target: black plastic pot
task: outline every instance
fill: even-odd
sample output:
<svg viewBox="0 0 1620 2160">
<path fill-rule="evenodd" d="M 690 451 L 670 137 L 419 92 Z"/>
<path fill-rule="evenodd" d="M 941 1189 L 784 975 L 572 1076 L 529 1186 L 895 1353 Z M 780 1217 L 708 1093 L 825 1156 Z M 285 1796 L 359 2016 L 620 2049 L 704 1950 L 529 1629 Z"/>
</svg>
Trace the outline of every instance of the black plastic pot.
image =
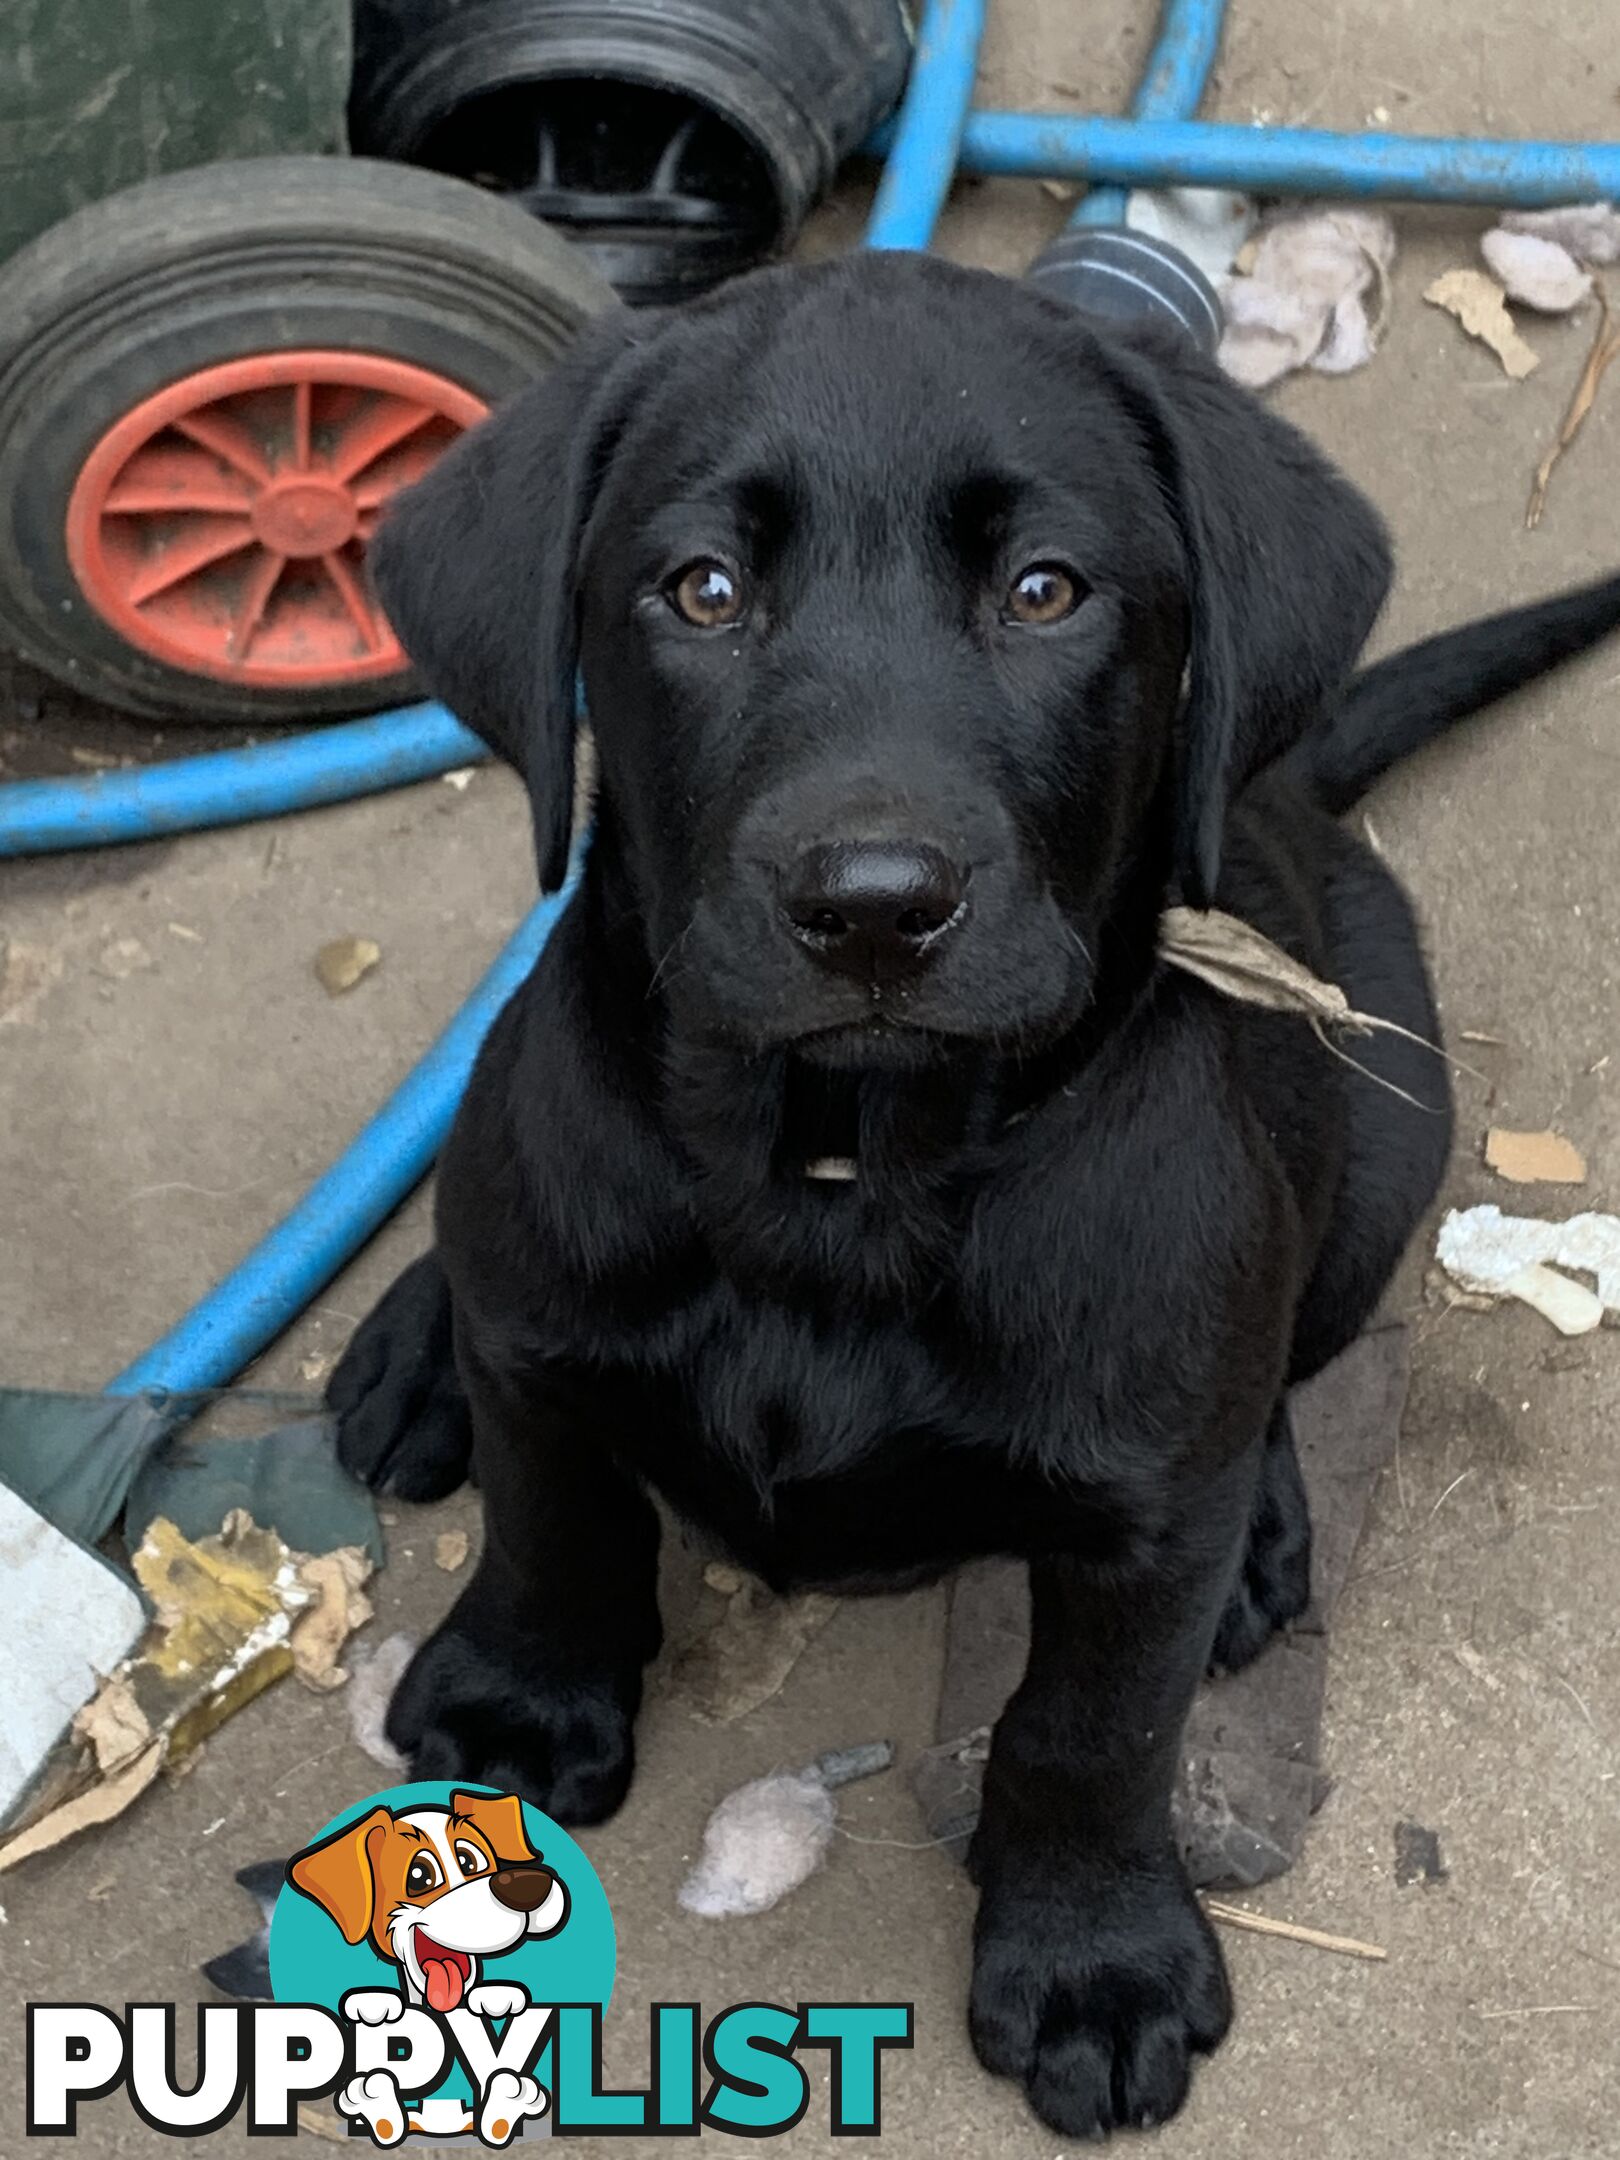
<svg viewBox="0 0 1620 2160">
<path fill-rule="evenodd" d="M 1034 261 L 1024 275 L 1051 297 L 1064 299 L 1085 312 L 1114 322 L 1149 318 L 1175 327 L 1209 356 L 1215 355 L 1225 326 L 1219 297 L 1203 272 L 1178 249 L 1165 240 L 1121 227 L 1073 227 L 1056 238 Z"/>
<path fill-rule="evenodd" d="M 903 0 L 359 0 L 351 135 L 356 151 L 421 164 L 490 185 L 569 232 L 626 300 L 640 302 L 682 298 L 786 246 L 842 161 L 899 100 L 911 54 L 911 31 Z"/>
</svg>

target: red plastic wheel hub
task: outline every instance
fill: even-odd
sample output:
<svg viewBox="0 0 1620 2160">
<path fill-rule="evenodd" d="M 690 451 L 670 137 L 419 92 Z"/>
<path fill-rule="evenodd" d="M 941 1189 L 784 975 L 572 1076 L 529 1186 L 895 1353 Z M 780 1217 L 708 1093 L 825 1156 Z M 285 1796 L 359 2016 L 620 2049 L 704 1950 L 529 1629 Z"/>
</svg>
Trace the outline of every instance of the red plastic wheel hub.
<svg viewBox="0 0 1620 2160">
<path fill-rule="evenodd" d="M 242 686 L 273 688 L 360 683 L 398 673 L 407 660 L 363 574 L 364 546 L 388 497 L 423 474 L 456 435 L 486 416 L 485 402 L 437 373 L 379 355 L 302 350 L 255 355 L 197 371 L 143 401 L 106 432 L 85 461 L 67 507 L 66 536 L 71 567 L 89 602 L 133 647 L 174 667 Z"/>
</svg>

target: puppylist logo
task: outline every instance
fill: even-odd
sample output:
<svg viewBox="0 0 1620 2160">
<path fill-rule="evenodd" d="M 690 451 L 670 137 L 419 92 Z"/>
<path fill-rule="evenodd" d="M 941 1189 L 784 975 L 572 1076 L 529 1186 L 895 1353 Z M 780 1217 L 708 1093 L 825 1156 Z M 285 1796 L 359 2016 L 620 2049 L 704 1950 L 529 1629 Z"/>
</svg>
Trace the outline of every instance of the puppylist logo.
<svg viewBox="0 0 1620 2160">
<path fill-rule="evenodd" d="M 880 2134 L 882 2053 L 913 2044 L 910 2004 L 740 2004 L 706 2019 L 695 2002 L 651 2005 L 651 2082 L 642 2092 L 603 2089 L 602 2020 L 613 1984 L 616 1946 L 609 1901 L 585 1853 L 556 1823 L 512 1794 L 434 1782 L 385 1790 L 336 1817 L 290 1861 L 270 1926 L 271 2005 L 199 2005 L 196 2068 L 188 2087 L 178 2081 L 175 2004 L 29 2004 L 27 2015 L 27 2129 L 30 2136 L 77 2135 L 80 2107 L 122 2088 L 149 2127 L 193 2140 L 240 2118 L 251 2135 L 295 2135 L 298 2107 L 330 2099 L 352 2136 L 380 2148 L 474 2135 L 493 2150 L 549 2127 L 567 2135 L 779 2135 L 802 2120 L 811 2099 L 804 2050 L 828 2053 L 833 2135 Z"/>
</svg>

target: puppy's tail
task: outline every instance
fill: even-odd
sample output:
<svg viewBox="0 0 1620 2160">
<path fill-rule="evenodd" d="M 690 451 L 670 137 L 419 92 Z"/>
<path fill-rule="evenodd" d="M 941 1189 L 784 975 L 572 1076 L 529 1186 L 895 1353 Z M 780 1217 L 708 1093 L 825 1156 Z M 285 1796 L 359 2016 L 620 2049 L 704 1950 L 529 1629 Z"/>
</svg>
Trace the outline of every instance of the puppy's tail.
<svg viewBox="0 0 1620 2160">
<path fill-rule="evenodd" d="M 1545 600 L 1491 616 L 1408 647 L 1356 675 L 1323 725 L 1289 755 L 1296 774 L 1335 815 L 1347 811 L 1381 775 L 1458 722 L 1495 703 L 1620 628 L 1620 574 Z"/>
</svg>

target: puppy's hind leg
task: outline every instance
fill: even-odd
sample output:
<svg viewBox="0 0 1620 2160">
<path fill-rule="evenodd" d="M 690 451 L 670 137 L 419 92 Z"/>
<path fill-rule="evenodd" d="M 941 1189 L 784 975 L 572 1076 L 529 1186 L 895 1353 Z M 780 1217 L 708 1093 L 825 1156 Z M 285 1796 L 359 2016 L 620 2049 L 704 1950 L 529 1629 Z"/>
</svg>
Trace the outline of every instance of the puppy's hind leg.
<svg viewBox="0 0 1620 2160">
<path fill-rule="evenodd" d="M 1270 1421 L 1240 1569 L 1218 1626 L 1210 1660 L 1212 1669 L 1235 1673 L 1253 1661 L 1275 1634 L 1302 1616 L 1309 1605 L 1311 1582 L 1311 1523 L 1286 1397 L 1277 1404 Z"/>
<path fill-rule="evenodd" d="M 453 1357 L 451 1294 L 436 1252 L 429 1250 L 403 1272 L 356 1331 L 328 1383 L 325 1400 L 336 1421 L 338 1457 L 353 1476 L 377 1491 L 414 1502 L 445 1497 L 467 1479 L 471 1450 L 471 1415 Z"/>
</svg>

